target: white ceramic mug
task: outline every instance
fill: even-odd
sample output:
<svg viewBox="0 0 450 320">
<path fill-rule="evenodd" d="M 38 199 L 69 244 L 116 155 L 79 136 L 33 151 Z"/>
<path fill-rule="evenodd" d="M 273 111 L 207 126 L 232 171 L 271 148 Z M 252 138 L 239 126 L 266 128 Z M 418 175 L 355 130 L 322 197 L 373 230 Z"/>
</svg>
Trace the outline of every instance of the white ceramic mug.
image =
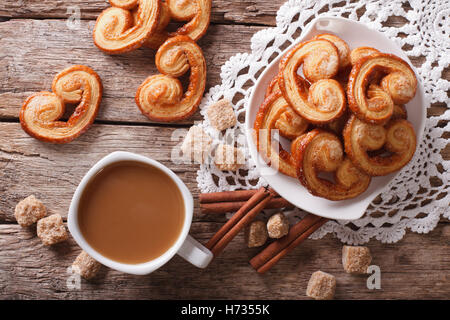
<svg viewBox="0 0 450 320">
<path fill-rule="evenodd" d="M 147 157 L 128 152 L 117 151 L 106 156 L 96 163 L 86 174 L 81 181 L 76 190 L 72 199 L 68 215 L 68 228 L 73 237 L 80 247 L 85 251 L 93 258 L 104 265 L 116 270 L 127 273 L 141 275 L 148 274 L 154 271 L 166 263 L 177 253 L 186 260 L 199 268 L 205 268 L 213 258 L 212 253 L 205 247 L 188 234 L 191 225 L 193 214 L 193 199 L 192 195 L 186 186 L 178 176 L 168 168 L 160 163 Z M 183 197 L 185 209 L 185 217 L 182 230 L 174 244 L 162 255 L 154 259 L 144 263 L 136 264 L 131 264 L 121 263 L 110 259 L 104 256 L 90 246 L 84 238 L 80 230 L 78 222 L 78 209 L 81 196 L 86 186 L 92 177 L 103 168 L 109 165 L 121 161 L 136 161 L 148 164 L 161 170 L 167 174 L 177 185 Z"/>
</svg>

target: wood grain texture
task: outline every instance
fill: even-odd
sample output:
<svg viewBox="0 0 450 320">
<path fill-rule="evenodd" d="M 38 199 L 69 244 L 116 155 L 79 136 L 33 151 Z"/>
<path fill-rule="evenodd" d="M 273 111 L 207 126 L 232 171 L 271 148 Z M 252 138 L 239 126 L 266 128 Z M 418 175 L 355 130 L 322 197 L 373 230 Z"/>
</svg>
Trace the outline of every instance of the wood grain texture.
<svg viewBox="0 0 450 320">
<path fill-rule="evenodd" d="M 103 98 L 97 120 L 150 123 L 151 121 L 141 113 L 135 103 L 134 99 L 137 88 L 148 76 L 158 73 L 154 63 L 155 50 L 145 48 L 123 55 L 108 55 L 99 50 L 92 41 L 93 21 L 82 21 L 79 29 L 75 30 L 68 29 L 64 20 L 13 20 L 0 23 L 0 69 L 4 71 L 0 73 L 0 119 L 16 119 L 23 101 L 34 92 L 51 90 L 51 84 L 55 75 L 63 69 L 74 64 L 87 65 L 96 71 L 102 79 L 104 89 Z M 248 26 L 212 25 L 208 30 L 207 35 L 198 42 L 203 50 L 207 64 L 207 92 L 210 87 L 221 83 L 220 77 L 221 67 L 230 57 L 238 52 L 249 52 L 251 36 L 262 27 Z M 180 123 L 190 124 L 202 118 L 197 111 L 193 117 Z"/>
<path fill-rule="evenodd" d="M 373 263 L 381 268 L 381 290 L 368 290 L 366 284 L 368 275 L 351 275 L 344 272 L 341 261 L 342 244 L 330 235 L 320 240 L 308 240 L 284 258 L 265 275 L 259 275 L 251 267 L 248 262 L 259 250 L 246 248 L 242 233 L 236 237 L 219 257 L 205 270 L 197 269 L 177 256 L 164 266 L 150 275 L 144 276 L 127 275 L 104 267 L 90 283 L 82 279 L 80 290 L 69 290 L 66 283 L 70 274 L 66 271 L 80 251 L 72 239 L 52 248 L 44 247 L 35 235 L 33 230 L 23 229 L 17 225 L 0 225 L 0 295 L 0 299 L 35 299 L 39 298 L 66 299 L 307 299 L 305 293 L 308 280 L 312 273 L 319 269 L 335 275 L 337 280 L 336 299 L 448 299 L 450 292 L 450 257 L 448 253 L 450 242 L 450 224 L 442 223 L 428 235 L 409 233 L 398 243 L 390 245 L 372 241 L 368 244 L 373 257 Z M 194 222 L 190 233 L 201 242 L 206 242 L 221 224 Z"/>
<path fill-rule="evenodd" d="M 78 7 L 81 11 L 81 18 L 93 20 L 97 18 L 101 11 L 109 7 L 108 1 L 102 0 L 74 0 L 70 1 L 50 0 L 2 0 L 0 4 L 0 17 L 11 18 L 68 18 L 71 11 L 67 8 Z M 213 0 L 212 5 L 212 14 L 211 19 L 212 23 L 233 23 L 256 24 L 275 25 L 275 13 L 283 2 L 279 1 L 260 0 L 256 1 L 248 0 L 237 0 L 221 1 Z"/>
</svg>

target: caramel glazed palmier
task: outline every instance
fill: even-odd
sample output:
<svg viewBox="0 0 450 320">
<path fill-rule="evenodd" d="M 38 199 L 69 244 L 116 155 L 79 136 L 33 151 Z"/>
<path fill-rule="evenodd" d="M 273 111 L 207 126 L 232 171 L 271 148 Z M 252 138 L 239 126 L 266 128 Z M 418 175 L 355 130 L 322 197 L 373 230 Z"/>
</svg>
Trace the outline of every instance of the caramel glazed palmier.
<svg viewBox="0 0 450 320">
<path fill-rule="evenodd" d="M 190 1 L 182 0 L 165 0 L 167 1 L 162 3 L 163 18 L 160 23 L 155 34 L 144 44 L 149 48 L 157 49 L 167 38 L 181 35 L 189 36 L 192 40 L 197 41 L 206 33 L 210 22 L 212 0 L 194 0 Z M 190 21 L 173 32 L 169 32 L 165 30 L 171 18 L 176 21 Z M 166 19 L 168 16 L 168 22 Z"/>
<path fill-rule="evenodd" d="M 382 125 L 389 121 L 394 112 L 394 106 L 405 104 L 411 100 L 415 95 L 417 86 L 417 80 L 413 70 L 405 61 L 392 54 L 375 53 L 361 58 L 354 64 L 350 74 L 347 92 L 349 107 L 356 116 L 365 122 Z"/>
<path fill-rule="evenodd" d="M 75 139 L 87 130 L 92 124 L 98 112 L 102 96 L 102 85 L 101 80 L 95 71 L 86 66 L 78 65 L 74 65 L 62 71 L 55 76 L 52 85 L 52 92 L 39 92 L 32 95 L 25 101 L 20 112 L 20 122 L 23 130 L 33 137 L 46 142 L 59 143 L 67 143 Z M 58 120 L 64 115 L 65 109 L 65 103 L 75 104 L 79 103 L 75 110 L 66 122 Z"/>
<path fill-rule="evenodd" d="M 291 146 L 291 154 L 296 170 L 296 174 L 301 183 L 314 195 L 335 201 L 353 198 L 363 193 L 368 187 L 371 181 L 371 177 L 356 167 L 345 154 L 340 139 L 333 133 L 319 129 L 315 129 L 295 139 Z M 327 179 L 319 176 L 319 173 L 333 173 L 333 181 Z"/>
<path fill-rule="evenodd" d="M 136 93 L 135 100 L 142 113 L 150 119 L 155 121 L 168 122 L 178 121 L 189 117 L 196 111 L 203 95 L 206 83 L 206 63 L 201 48 L 190 38 L 186 36 L 175 36 L 167 40 L 158 50 L 156 54 L 155 63 L 158 69 L 161 74 L 150 76 L 140 85 Z M 189 86 L 184 94 L 182 84 L 177 78 L 186 73 L 190 68 Z"/>
<path fill-rule="evenodd" d="M 346 153 L 355 165 L 367 174 L 371 176 L 383 176 L 399 170 L 409 162 L 415 153 L 416 147 L 416 136 L 413 127 L 410 122 L 403 118 L 403 114 L 400 114 L 393 117 L 385 126 L 367 123 L 360 120 L 354 115 L 351 116 L 344 129 L 343 133 Z M 379 151 L 377 150 L 385 151 L 380 154 L 370 155 L 369 152 Z"/>
<path fill-rule="evenodd" d="M 308 121 L 314 124 L 326 124 L 340 117 L 346 111 L 346 100 L 345 93 L 339 82 L 331 78 L 337 74 L 342 65 L 340 55 L 344 54 L 346 58 L 345 66 L 349 64 L 349 50 L 345 49 L 345 53 L 341 50 L 329 39 L 316 38 L 311 40 L 300 43 L 291 49 L 280 61 L 278 85 L 286 100 L 296 113 Z M 298 75 L 298 69 L 303 65 L 303 73 L 306 79 Z"/>
<path fill-rule="evenodd" d="M 98 16 L 93 33 L 94 44 L 100 49 L 110 54 L 118 54 L 134 50 L 142 46 L 157 30 L 160 24 L 168 23 L 167 19 L 161 16 L 161 1 L 157 0 L 110 0 L 111 7 L 105 10 Z"/>
<path fill-rule="evenodd" d="M 254 126 L 256 138 L 256 146 L 265 161 L 275 169 L 282 173 L 295 178 L 296 176 L 295 168 L 292 161 L 291 155 L 285 150 L 284 150 L 279 142 L 273 140 L 274 136 L 274 129 L 283 130 L 279 129 L 290 125 L 283 116 L 285 116 L 287 112 L 290 112 L 290 108 L 280 91 L 276 91 L 268 96 L 261 105 L 255 119 Z M 308 122 L 299 117 L 300 121 L 296 125 L 295 130 L 299 136 L 308 129 Z"/>
</svg>

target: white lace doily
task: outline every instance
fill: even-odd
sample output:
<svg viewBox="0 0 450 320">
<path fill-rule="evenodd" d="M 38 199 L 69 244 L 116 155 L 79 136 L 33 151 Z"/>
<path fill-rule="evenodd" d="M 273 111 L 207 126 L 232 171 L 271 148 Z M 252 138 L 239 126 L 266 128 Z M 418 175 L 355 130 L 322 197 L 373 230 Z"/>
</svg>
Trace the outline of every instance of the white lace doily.
<svg viewBox="0 0 450 320">
<path fill-rule="evenodd" d="M 279 10 L 276 18 L 277 26 L 259 31 L 251 39 L 251 53 L 240 53 L 230 58 L 222 67 L 221 77 L 222 83 L 212 88 L 203 100 L 200 108 L 205 120 L 200 124 L 213 138 L 215 143 L 221 142 L 226 138 L 210 126 L 206 114 L 206 106 L 222 98 L 226 98 L 233 102 L 239 121 L 235 128 L 230 128 L 227 133 L 235 137 L 235 130 L 244 130 L 244 109 L 248 101 L 254 83 L 272 58 L 281 53 L 286 46 L 285 41 L 292 43 L 307 23 L 324 11 L 328 15 L 340 16 L 363 22 L 371 28 L 382 32 L 397 43 L 411 57 L 421 57 L 424 63 L 416 68 L 422 78 L 426 93 L 430 102 L 442 102 L 447 108 L 442 115 L 428 117 L 423 139 L 420 143 L 415 157 L 401 174 L 388 185 L 383 193 L 372 204 L 361 219 L 354 221 L 330 221 L 312 235 L 312 238 L 320 238 L 332 232 L 343 242 L 351 244 L 362 244 L 374 237 L 382 242 L 391 243 L 400 240 L 408 228 L 414 232 L 426 233 L 435 228 L 441 216 L 450 218 L 449 206 L 450 202 L 450 162 L 443 159 L 440 152 L 449 143 L 442 135 L 450 130 L 450 110 L 448 109 L 450 82 L 441 78 L 444 69 L 450 65 L 450 2 L 435 0 L 424 1 L 409 0 L 410 6 L 404 5 L 405 1 L 375 1 L 327 0 L 305 1 L 293 0 L 285 3 Z M 254 188 L 265 183 L 259 176 L 254 164 L 245 149 L 247 160 L 245 168 L 238 173 L 218 171 L 213 164 L 203 164 L 198 171 L 197 182 L 201 192 L 211 192 L 229 190 Z M 399 26 L 386 26 L 386 21 L 393 16 L 405 17 L 406 24 Z M 299 210 L 289 216 L 294 219 L 305 214 Z M 241 134 L 239 144 L 245 144 L 245 138 Z"/>
</svg>

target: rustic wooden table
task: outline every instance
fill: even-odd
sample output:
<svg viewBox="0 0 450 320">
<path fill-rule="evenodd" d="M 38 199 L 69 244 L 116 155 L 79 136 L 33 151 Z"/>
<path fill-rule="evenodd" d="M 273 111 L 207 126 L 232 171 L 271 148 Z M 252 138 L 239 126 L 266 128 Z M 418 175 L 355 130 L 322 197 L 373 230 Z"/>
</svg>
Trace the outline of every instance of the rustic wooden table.
<svg viewBox="0 0 450 320">
<path fill-rule="evenodd" d="M 3 0 L 0 4 L 0 267 L 0 299 L 36 299 L 40 298 L 81 299 L 304 299 L 307 282 L 312 272 L 320 269 L 335 275 L 338 283 L 336 295 L 337 299 L 438 298 L 450 298 L 450 224 L 443 220 L 430 234 L 422 235 L 409 232 L 397 244 L 382 244 L 374 240 L 368 244 L 373 254 L 373 263 L 382 267 L 381 290 L 369 290 L 366 286 L 366 276 L 351 276 L 343 271 L 341 263 L 341 242 L 330 235 L 319 241 L 308 240 L 284 259 L 265 276 L 258 275 L 247 262 L 258 251 L 246 249 L 241 235 L 205 270 L 196 269 L 177 256 L 162 268 L 148 276 L 132 276 L 104 268 L 92 282 L 82 281 L 80 290 L 67 289 L 67 269 L 80 250 L 72 239 L 52 248 L 44 247 L 32 231 L 23 229 L 16 224 L 13 215 L 14 207 L 19 200 L 33 193 L 44 201 L 51 213 L 59 213 L 66 218 L 71 197 L 81 178 L 91 165 L 110 152 L 117 150 L 131 151 L 152 157 L 173 169 L 197 196 L 196 165 L 176 165 L 169 161 L 171 149 L 180 142 L 170 139 L 175 129 L 188 128 L 194 121 L 202 119 L 198 113 L 190 120 L 171 125 L 152 123 L 140 113 L 134 102 L 135 89 L 147 76 L 156 72 L 153 50 L 144 49 L 118 56 L 108 56 L 94 46 L 91 35 L 97 15 L 108 6 L 106 0 L 36 1 Z M 97 71 L 102 79 L 105 88 L 101 110 L 93 127 L 73 143 L 66 145 L 53 145 L 40 142 L 26 135 L 19 125 L 18 114 L 23 100 L 33 92 L 50 89 L 54 74 L 72 64 L 85 64 Z M 250 38 L 256 31 L 275 24 L 276 11 L 284 1 L 214 0 L 211 25 L 206 35 L 199 43 L 204 51 L 208 67 L 208 88 L 220 83 L 220 66 L 235 53 L 249 51 Z M 197 202 L 191 234 L 204 243 L 225 221 L 224 217 L 199 214 Z M 68 6 L 79 6 L 82 20 L 78 29 L 69 29 L 66 24 Z M 434 104 L 429 110 L 429 114 L 441 114 L 447 107 L 442 104 Z M 388 24 L 406 23 L 401 17 L 393 17 Z M 441 151 L 446 159 L 450 159 L 450 147 Z M 424 61 L 416 57 L 412 62 L 418 65 Z M 450 78 L 447 68 L 445 78 Z"/>
</svg>

